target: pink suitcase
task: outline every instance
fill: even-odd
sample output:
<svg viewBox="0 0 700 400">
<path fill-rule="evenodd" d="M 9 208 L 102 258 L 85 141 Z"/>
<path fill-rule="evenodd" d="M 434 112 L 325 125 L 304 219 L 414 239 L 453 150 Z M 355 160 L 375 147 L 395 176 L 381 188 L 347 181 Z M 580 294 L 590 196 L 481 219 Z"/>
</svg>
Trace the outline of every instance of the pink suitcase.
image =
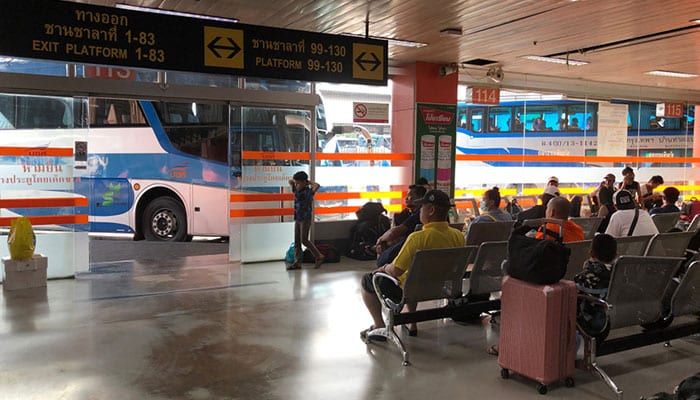
<svg viewBox="0 0 700 400">
<path fill-rule="evenodd" d="M 498 360 L 502 378 L 507 379 L 511 371 L 538 381 L 537 391 L 542 394 L 547 393 L 547 385 L 564 379 L 566 387 L 571 387 L 575 384 L 573 378 L 575 366 L 575 320 L 577 291 L 574 282 L 563 280 L 556 284 L 542 286 L 528 283 L 511 277 L 506 277 L 502 286 L 500 335 L 499 340 L 499 356 Z"/>
</svg>

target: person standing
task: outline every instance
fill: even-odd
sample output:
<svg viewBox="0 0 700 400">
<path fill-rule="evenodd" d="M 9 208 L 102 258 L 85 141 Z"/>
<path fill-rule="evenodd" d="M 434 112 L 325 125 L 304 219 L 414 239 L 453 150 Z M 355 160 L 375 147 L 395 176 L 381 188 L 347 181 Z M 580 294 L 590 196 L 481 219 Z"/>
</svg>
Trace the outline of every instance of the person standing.
<svg viewBox="0 0 700 400">
<path fill-rule="evenodd" d="M 313 207 L 314 195 L 320 187 L 318 183 L 310 181 L 307 173 L 303 171 L 299 171 L 293 175 L 293 179 L 289 180 L 294 196 L 294 244 L 295 248 L 294 255 L 294 263 L 288 266 L 286 270 L 300 269 L 303 256 L 301 244 L 303 244 L 313 254 L 315 261 L 315 268 L 319 268 L 324 261 L 324 257 L 309 239 L 310 228 L 313 216 Z"/>
</svg>

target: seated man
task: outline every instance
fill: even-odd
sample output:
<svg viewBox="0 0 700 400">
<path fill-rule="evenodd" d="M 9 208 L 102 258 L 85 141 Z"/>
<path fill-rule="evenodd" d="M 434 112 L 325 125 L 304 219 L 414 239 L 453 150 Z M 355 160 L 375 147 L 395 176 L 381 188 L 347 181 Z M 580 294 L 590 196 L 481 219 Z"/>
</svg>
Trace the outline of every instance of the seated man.
<svg viewBox="0 0 700 400">
<path fill-rule="evenodd" d="M 583 229 L 575 223 L 569 220 L 570 209 L 571 207 L 570 203 L 565 197 L 557 197 L 549 201 L 547 205 L 545 218 L 564 220 L 565 221 L 562 233 L 562 242 L 568 242 L 581 241 L 585 239 Z M 548 223 L 545 226 L 547 230 L 559 233 L 560 227 L 558 224 Z M 536 236 L 538 238 L 543 238 L 545 232 L 538 232 Z"/>
<path fill-rule="evenodd" d="M 625 189 L 621 189 L 614 194 L 613 198 L 617 211 L 611 217 L 605 233 L 615 237 L 634 236 L 651 235 L 659 233 L 649 213 L 643 210 L 639 210 L 635 201 L 631 193 Z M 636 222 L 634 216 L 637 215 Z"/>
<path fill-rule="evenodd" d="M 662 195 L 664 203 L 662 207 L 653 208 L 649 211 L 650 215 L 665 213 L 669 213 L 680 212 L 680 209 L 676 206 L 680 193 L 678 189 L 674 187 L 668 187 L 663 190 Z"/>
<path fill-rule="evenodd" d="M 524 220 L 531 219 L 535 219 L 544 218 L 546 213 L 546 207 L 549 201 L 554 198 L 559 196 L 560 194 L 558 187 L 553 185 L 547 185 L 542 195 L 540 196 L 542 203 L 541 205 L 536 205 L 526 210 L 522 211 L 518 214 L 517 219 L 520 223 Z"/>
<path fill-rule="evenodd" d="M 399 279 L 399 286 L 394 285 L 392 281 L 384 278 L 381 282 L 383 291 L 398 302 L 403 297 L 402 288 L 415 254 L 419 250 L 428 249 L 458 247 L 465 246 L 465 239 L 459 230 L 450 227 L 446 219 L 451 206 L 449 196 L 440 190 L 430 190 L 420 201 L 420 219 L 424 229 L 410 234 L 396 257 L 392 262 L 364 275 L 362 281 L 361 290 L 362 298 L 373 319 L 373 325 L 367 330 L 361 332 L 361 337 L 365 338 L 368 332 L 376 328 L 381 328 L 385 326 L 382 316 L 381 304 L 376 295 L 372 281 L 374 273 L 383 272 Z M 417 332 L 415 323 L 408 327 L 409 335 L 415 336 Z M 417 309 L 415 304 L 405 306 L 411 312 Z M 376 339 L 381 340 L 378 336 Z"/>
<path fill-rule="evenodd" d="M 390 262 L 395 258 L 409 234 L 412 233 L 420 222 L 420 205 L 416 204 L 416 200 L 420 200 L 425 195 L 427 191 L 425 187 L 421 185 L 411 185 L 405 199 L 405 204 L 410 214 L 402 223 L 391 228 L 378 238 L 374 250 L 377 254 L 377 267 L 382 266 Z"/>
</svg>

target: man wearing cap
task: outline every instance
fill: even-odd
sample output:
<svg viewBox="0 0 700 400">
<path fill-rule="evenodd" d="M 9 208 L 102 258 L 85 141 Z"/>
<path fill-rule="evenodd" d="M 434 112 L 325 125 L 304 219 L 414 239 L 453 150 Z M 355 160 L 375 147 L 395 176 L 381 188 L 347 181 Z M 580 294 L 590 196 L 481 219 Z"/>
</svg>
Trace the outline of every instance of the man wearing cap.
<svg viewBox="0 0 700 400">
<path fill-rule="evenodd" d="M 547 186 L 553 186 L 558 187 L 559 185 L 559 181 L 557 177 L 556 176 L 552 176 L 548 179 L 547 184 Z"/>
<path fill-rule="evenodd" d="M 625 189 L 621 189 L 616 192 L 613 197 L 614 203 L 617 210 L 611 217 L 605 233 L 615 237 L 652 235 L 659 233 L 650 215 L 644 210 L 640 211 L 631 193 Z"/>
<path fill-rule="evenodd" d="M 528 219 L 534 219 L 545 218 L 547 205 L 550 200 L 560 195 L 558 187 L 553 185 L 547 185 L 542 195 L 540 196 L 542 203 L 541 205 L 536 205 L 528 209 L 521 212 L 517 215 L 517 220 L 521 222 Z"/>
<path fill-rule="evenodd" d="M 402 289 L 416 251 L 426 249 L 460 247 L 465 246 L 465 240 L 461 231 L 450 227 L 447 221 L 448 211 L 452 205 L 447 194 L 439 190 L 429 190 L 422 199 L 416 202 L 421 205 L 420 212 L 420 220 L 423 225 L 422 230 L 410 234 L 394 260 L 390 263 L 386 264 L 363 276 L 361 290 L 363 300 L 373 319 L 373 325 L 368 329 L 361 332 L 361 338 L 365 338 L 369 335 L 374 339 L 381 340 L 382 336 L 371 336 L 370 331 L 377 328 L 383 328 L 385 324 L 382 318 L 381 305 L 376 295 L 372 281 L 373 273 L 382 272 L 395 277 L 399 280 L 399 287 L 387 279 L 381 279 L 382 290 L 391 298 L 398 302 L 402 297 Z M 411 324 L 408 328 L 410 335 L 415 336 L 417 332 L 415 324 Z M 412 312 L 416 310 L 416 304 L 407 304 L 407 309 Z"/>
</svg>

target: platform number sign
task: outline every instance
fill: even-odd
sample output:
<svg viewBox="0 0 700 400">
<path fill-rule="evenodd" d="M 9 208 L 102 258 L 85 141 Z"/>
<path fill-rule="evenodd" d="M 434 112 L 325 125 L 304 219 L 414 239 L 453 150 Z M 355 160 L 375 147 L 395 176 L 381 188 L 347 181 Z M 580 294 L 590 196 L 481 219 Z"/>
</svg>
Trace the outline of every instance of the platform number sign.
<svg viewBox="0 0 700 400">
<path fill-rule="evenodd" d="M 658 117 L 679 118 L 683 117 L 683 103 L 657 103 L 656 116 Z"/>
<path fill-rule="evenodd" d="M 472 103 L 477 104 L 498 105 L 500 102 L 500 88 L 480 87 L 472 87 Z"/>
</svg>

